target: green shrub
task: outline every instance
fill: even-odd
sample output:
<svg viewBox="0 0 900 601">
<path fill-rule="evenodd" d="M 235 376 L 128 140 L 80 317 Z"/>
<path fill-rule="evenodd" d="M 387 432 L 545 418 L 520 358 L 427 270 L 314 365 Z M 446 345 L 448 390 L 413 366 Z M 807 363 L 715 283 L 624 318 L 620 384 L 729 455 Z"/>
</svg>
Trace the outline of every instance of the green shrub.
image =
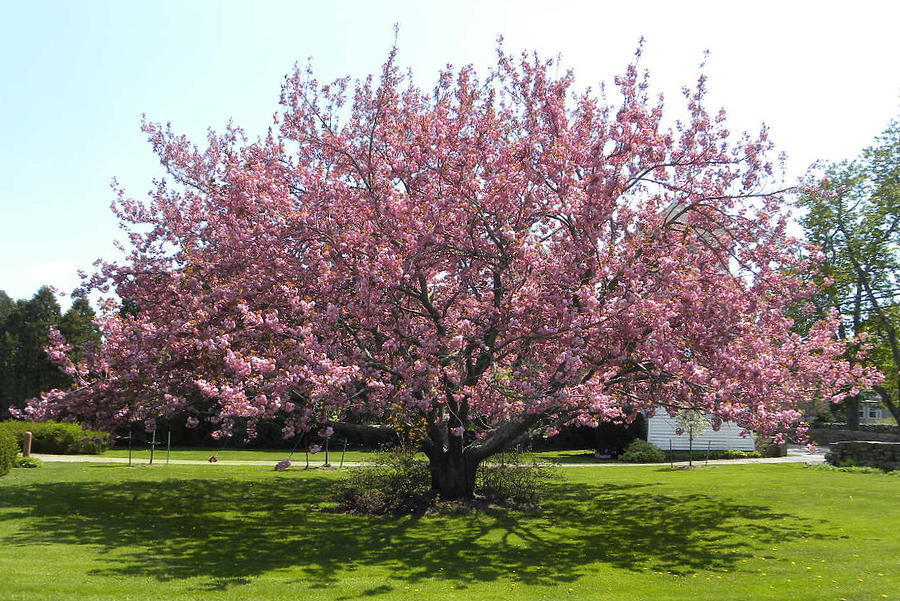
<svg viewBox="0 0 900 601">
<path fill-rule="evenodd" d="M 55 454 L 101 454 L 108 448 L 109 436 L 106 432 L 84 430 L 82 426 L 76 423 L 56 422 L 31 422 L 12 420 L 0 423 L 0 431 L 4 431 L 13 435 L 20 450 L 24 448 L 25 431 L 31 431 L 33 435 L 31 452 Z"/>
<path fill-rule="evenodd" d="M 641 439 L 636 439 L 629 445 L 625 451 L 619 458 L 621 461 L 631 463 L 651 463 L 664 462 L 666 458 L 664 453 L 655 446 L 648 442 Z"/>
<path fill-rule="evenodd" d="M 431 487 L 431 476 L 428 462 L 418 458 L 413 454 L 401 451 L 379 452 L 368 466 L 352 469 L 339 486 L 335 501 L 341 511 L 369 514 L 419 514 L 436 507 L 437 493 Z M 536 506 L 545 485 L 556 475 L 549 467 L 523 463 L 520 456 L 514 453 L 497 454 L 480 465 L 476 474 L 475 490 L 476 504 L 464 500 L 453 503 L 439 503 L 441 512 L 458 510 L 469 511 L 485 502 L 513 506 Z"/>
<path fill-rule="evenodd" d="M 18 451 L 18 447 L 15 439 L 13 435 L 7 432 L 0 430 L 0 476 L 7 474 L 15 463 Z"/>
<path fill-rule="evenodd" d="M 15 461 L 14 468 L 37 468 L 42 467 L 43 463 L 42 461 L 36 458 L 32 457 L 17 457 Z"/>
<path fill-rule="evenodd" d="M 694 461 L 702 461 L 707 458 L 711 460 L 720 459 L 734 459 L 757 458 L 763 457 L 762 453 L 758 451 L 724 450 L 718 450 L 694 449 L 692 457 Z M 687 461 L 691 456 L 690 451 L 684 450 L 677 450 L 665 453 L 667 460 L 676 461 Z"/>
<path fill-rule="evenodd" d="M 431 489 L 430 473 L 428 463 L 416 458 L 413 454 L 399 451 L 378 453 L 369 466 L 352 469 L 345 480 L 340 485 L 337 497 L 338 506 L 341 510 L 355 513 L 374 514 L 404 514 L 424 512 L 435 500 L 435 494 Z"/>
<path fill-rule="evenodd" d="M 836 466 L 828 464 L 807 465 L 808 468 L 823 471 L 839 472 L 863 474 L 878 474 L 892 476 L 900 476 L 900 470 L 885 470 L 880 468 L 850 465 L 854 462 L 849 461 L 847 465 Z"/>
<path fill-rule="evenodd" d="M 533 464 L 523 463 L 518 453 L 503 453 L 491 457 L 480 466 L 476 478 L 476 494 L 489 502 L 499 503 L 507 506 L 526 505 L 537 505 L 541 493 L 553 475 L 549 468 Z"/>
</svg>

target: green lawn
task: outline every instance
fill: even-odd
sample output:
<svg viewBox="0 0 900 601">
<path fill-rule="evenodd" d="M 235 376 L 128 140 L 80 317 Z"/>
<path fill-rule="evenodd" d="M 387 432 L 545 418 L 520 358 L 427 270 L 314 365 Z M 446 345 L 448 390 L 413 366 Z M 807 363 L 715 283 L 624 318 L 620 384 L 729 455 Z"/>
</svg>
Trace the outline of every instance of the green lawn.
<svg viewBox="0 0 900 601">
<path fill-rule="evenodd" d="M 274 463 L 291 456 L 291 449 L 274 449 L 270 450 L 248 449 L 231 449 L 186 447 L 171 449 L 170 460 L 206 460 L 214 454 L 220 461 L 270 461 Z M 345 462 L 358 462 L 371 460 L 372 451 L 347 450 L 344 458 Z M 150 455 L 149 447 L 142 446 L 132 450 L 132 457 L 135 462 L 148 463 Z M 103 457 L 128 457 L 129 452 L 127 448 L 116 447 L 103 453 Z M 342 453 L 339 445 L 336 449 L 331 449 L 328 456 L 330 463 L 336 465 L 340 462 Z M 156 449 L 154 456 L 154 463 L 159 462 L 164 463 L 166 458 L 165 446 L 161 446 Z M 294 451 L 291 459 L 295 463 L 304 464 L 305 460 L 304 451 L 300 449 Z M 325 462 L 325 451 L 309 456 L 311 462 L 321 463 Z"/>
<path fill-rule="evenodd" d="M 176 447 L 170 451 L 170 460 L 206 460 L 214 454 L 220 461 L 266 461 L 277 462 L 291 455 L 291 449 L 247 449 Z M 580 450 L 565 450 L 522 454 L 522 460 L 527 463 L 533 460 L 549 463 L 609 463 L 609 460 L 599 460 L 595 458 L 592 451 Z M 348 463 L 370 462 L 375 452 L 367 450 L 347 450 L 343 460 Z M 150 451 L 147 445 L 132 449 L 132 460 L 137 463 L 148 463 L 150 456 Z M 127 448 L 115 447 L 103 453 L 104 457 L 127 458 L 129 453 Z M 337 466 L 340 462 L 342 455 L 342 448 L 338 445 L 329 452 L 328 459 L 330 464 Z M 292 461 L 298 465 L 305 465 L 305 456 L 302 448 L 293 452 Z M 163 445 L 155 450 L 154 462 L 165 463 L 166 451 Z M 325 451 L 309 456 L 311 463 L 322 464 L 325 460 Z M 423 459 L 425 454 L 420 454 Z"/>
<path fill-rule="evenodd" d="M 642 467 L 564 469 L 540 515 L 491 509 L 474 515 L 399 518 L 340 515 L 317 510 L 323 496 L 340 476 L 339 472 L 290 470 L 281 474 L 262 467 L 137 466 L 47 463 L 42 469 L 17 469 L 0 480 L 0 599 L 11 600 L 356 599 L 419 599 L 762 600 L 900 600 L 900 540 L 895 529 L 900 519 L 900 478 L 878 474 L 828 472 L 795 464 L 737 465 L 688 470 Z"/>
</svg>

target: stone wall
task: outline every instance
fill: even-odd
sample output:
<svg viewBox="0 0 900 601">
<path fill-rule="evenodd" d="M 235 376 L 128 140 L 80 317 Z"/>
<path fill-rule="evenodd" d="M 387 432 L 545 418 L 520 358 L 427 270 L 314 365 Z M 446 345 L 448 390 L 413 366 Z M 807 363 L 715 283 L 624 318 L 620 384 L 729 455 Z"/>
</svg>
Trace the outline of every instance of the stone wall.
<svg viewBox="0 0 900 601">
<path fill-rule="evenodd" d="M 840 441 L 831 445 L 831 451 L 825 457 L 827 462 L 835 466 L 848 465 L 880 468 L 886 470 L 900 470 L 900 443 L 896 442 L 866 441 Z"/>
<path fill-rule="evenodd" d="M 895 430 L 883 431 L 872 431 L 841 429 L 829 427 L 827 428 L 811 428 L 808 433 L 809 438 L 816 443 L 822 445 L 828 445 L 840 441 L 849 441 L 856 440 L 871 441 L 900 442 L 900 432 Z"/>
<path fill-rule="evenodd" d="M 882 433 L 891 433 L 900 434 L 900 427 L 896 424 L 859 424 L 856 429 L 860 431 Z M 825 422 L 823 423 L 817 423 L 812 427 L 817 428 L 847 430 L 848 428 L 846 422 Z"/>
</svg>

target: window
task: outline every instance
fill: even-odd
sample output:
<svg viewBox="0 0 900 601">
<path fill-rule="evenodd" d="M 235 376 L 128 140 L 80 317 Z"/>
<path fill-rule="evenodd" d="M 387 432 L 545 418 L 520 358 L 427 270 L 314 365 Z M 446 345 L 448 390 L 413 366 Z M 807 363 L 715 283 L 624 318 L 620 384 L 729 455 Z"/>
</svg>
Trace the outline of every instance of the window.
<svg viewBox="0 0 900 601">
<path fill-rule="evenodd" d="M 877 418 L 877 414 L 876 410 L 870 410 L 869 413 L 869 418 Z"/>
</svg>

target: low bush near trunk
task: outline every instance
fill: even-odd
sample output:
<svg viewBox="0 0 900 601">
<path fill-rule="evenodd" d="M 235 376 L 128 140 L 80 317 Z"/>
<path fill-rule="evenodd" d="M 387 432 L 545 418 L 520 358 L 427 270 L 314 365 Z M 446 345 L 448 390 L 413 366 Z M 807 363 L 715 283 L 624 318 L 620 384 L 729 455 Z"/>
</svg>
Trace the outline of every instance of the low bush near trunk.
<svg viewBox="0 0 900 601">
<path fill-rule="evenodd" d="M 431 475 L 428 462 L 410 453 L 396 451 L 379 454 L 370 466 L 354 468 L 340 486 L 337 499 L 339 509 L 353 513 L 378 514 L 416 514 L 423 513 L 438 502 L 438 495 L 432 486 Z M 550 468 L 523 462 L 517 453 L 505 453 L 493 457 L 477 468 L 475 498 L 459 500 L 455 503 L 474 508 L 486 504 L 501 505 L 518 508 L 537 507 L 544 485 L 554 476 Z"/>
</svg>

